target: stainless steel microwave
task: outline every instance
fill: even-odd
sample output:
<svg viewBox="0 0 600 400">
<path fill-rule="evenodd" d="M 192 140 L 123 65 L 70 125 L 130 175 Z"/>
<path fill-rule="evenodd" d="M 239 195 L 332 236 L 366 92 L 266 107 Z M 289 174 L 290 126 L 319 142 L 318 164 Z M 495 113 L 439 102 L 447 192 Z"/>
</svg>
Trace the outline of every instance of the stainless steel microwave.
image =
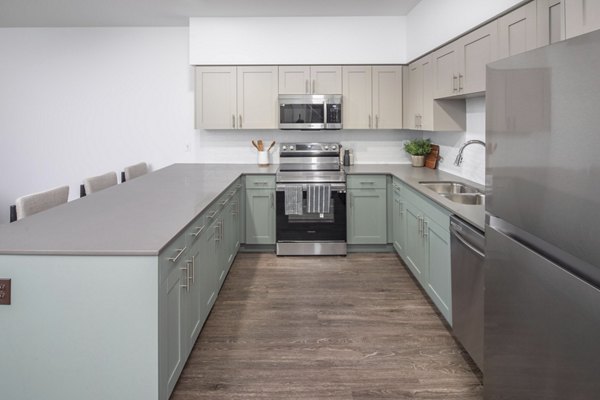
<svg viewBox="0 0 600 400">
<path fill-rule="evenodd" d="M 283 130 L 337 130 L 342 129 L 342 95 L 279 95 L 279 128 Z"/>
</svg>

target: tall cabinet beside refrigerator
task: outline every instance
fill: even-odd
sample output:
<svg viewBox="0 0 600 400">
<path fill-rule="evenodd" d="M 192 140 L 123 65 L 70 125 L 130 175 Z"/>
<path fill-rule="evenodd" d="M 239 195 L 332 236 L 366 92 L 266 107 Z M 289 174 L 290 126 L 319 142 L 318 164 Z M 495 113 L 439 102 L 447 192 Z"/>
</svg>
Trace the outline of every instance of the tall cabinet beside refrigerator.
<svg viewBox="0 0 600 400">
<path fill-rule="evenodd" d="M 510 399 L 514 400 L 595 399 L 600 397 L 600 30 L 490 64 L 487 71 L 486 111 L 487 115 L 486 226 L 484 392 L 486 400 Z"/>
</svg>

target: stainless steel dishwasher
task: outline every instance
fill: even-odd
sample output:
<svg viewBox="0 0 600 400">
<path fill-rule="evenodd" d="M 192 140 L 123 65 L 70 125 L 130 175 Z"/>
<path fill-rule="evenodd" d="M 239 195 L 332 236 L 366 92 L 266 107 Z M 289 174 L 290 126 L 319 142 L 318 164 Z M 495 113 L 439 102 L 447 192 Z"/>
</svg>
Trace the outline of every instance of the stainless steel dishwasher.
<svg viewBox="0 0 600 400">
<path fill-rule="evenodd" d="M 451 244 L 452 307 L 453 328 L 454 334 L 473 359 L 479 368 L 483 371 L 484 299 L 484 281 L 485 237 L 483 232 L 469 224 L 452 215 L 450 222 Z"/>
</svg>

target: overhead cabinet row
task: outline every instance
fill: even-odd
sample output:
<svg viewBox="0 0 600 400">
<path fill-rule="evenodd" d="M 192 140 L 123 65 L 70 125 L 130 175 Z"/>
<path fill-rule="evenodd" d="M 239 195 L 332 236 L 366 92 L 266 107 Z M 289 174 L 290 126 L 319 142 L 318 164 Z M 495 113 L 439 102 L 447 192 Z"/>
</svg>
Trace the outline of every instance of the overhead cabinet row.
<svg viewBox="0 0 600 400">
<path fill-rule="evenodd" d="M 342 120 L 344 129 L 402 129 L 402 66 L 221 66 L 198 66 L 196 70 L 196 128 L 209 129 L 279 129 L 278 94 L 342 94 Z"/>
</svg>

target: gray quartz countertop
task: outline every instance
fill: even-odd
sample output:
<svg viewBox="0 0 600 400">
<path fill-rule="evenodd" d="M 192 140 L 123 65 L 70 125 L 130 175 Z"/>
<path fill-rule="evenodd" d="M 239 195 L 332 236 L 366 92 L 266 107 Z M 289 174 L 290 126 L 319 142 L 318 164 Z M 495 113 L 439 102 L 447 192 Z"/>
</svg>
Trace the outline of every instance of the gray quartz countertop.
<svg viewBox="0 0 600 400">
<path fill-rule="evenodd" d="M 90 255 L 124 255 L 155 256 L 195 218 L 213 202 L 236 179 L 243 174 L 275 174 L 279 166 L 260 167 L 250 164 L 175 164 L 149 174 L 26 218 L 10 224 L 0 224 L 0 254 Z M 484 226 L 484 207 L 455 204 L 418 184 L 421 180 L 447 180 L 462 181 L 482 189 L 480 185 L 441 171 L 398 164 L 382 164 L 378 165 L 357 165 L 346 168 L 348 174 L 390 174 L 399 178 L 416 190 L 482 230 Z"/>
<path fill-rule="evenodd" d="M 157 255 L 161 249 L 205 209 L 234 181 L 242 174 L 276 174 L 277 166 L 262 167 L 244 164 L 175 164 L 146 175 L 87 196 L 9 224 L 0 224 L 0 254 L 108 255 Z"/>
<path fill-rule="evenodd" d="M 434 170 L 427 168 L 417 168 L 413 167 L 409 164 L 362 164 L 348 167 L 344 167 L 348 174 L 390 174 L 402 180 L 412 188 L 476 227 L 483 231 L 485 226 L 485 207 L 482 205 L 466 205 L 453 202 L 443 197 L 422 185 L 419 184 L 420 181 L 456 181 L 465 183 L 475 187 L 483 192 L 486 189 L 481 185 L 449 173 L 438 170 Z"/>
</svg>

